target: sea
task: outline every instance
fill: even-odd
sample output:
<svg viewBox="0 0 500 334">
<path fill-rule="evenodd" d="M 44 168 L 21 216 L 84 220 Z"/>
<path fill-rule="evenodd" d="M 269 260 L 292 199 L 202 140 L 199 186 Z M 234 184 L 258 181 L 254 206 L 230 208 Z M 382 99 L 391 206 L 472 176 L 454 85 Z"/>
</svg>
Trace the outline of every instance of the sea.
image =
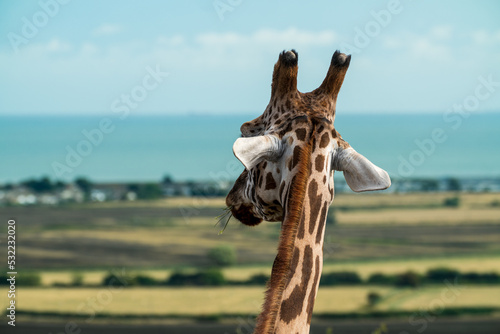
<svg viewBox="0 0 500 334">
<path fill-rule="evenodd" d="M 69 182 L 77 177 L 86 177 L 96 182 L 137 182 L 157 181 L 168 175 L 176 181 L 201 180 L 233 181 L 243 169 L 232 153 L 233 142 L 240 136 L 239 128 L 243 123 L 260 115 L 256 114 L 221 115 L 145 116 L 136 115 L 121 119 L 115 115 L 85 116 L 0 116 L 0 183 L 10 183 L 44 176 Z M 474 113 L 467 115 L 441 113 L 423 114 L 358 114 L 338 114 L 335 123 L 336 129 L 357 151 L 388 172 L 394 178 L 445 177 L 500 177 L 500 112 Z"/>
</svg>

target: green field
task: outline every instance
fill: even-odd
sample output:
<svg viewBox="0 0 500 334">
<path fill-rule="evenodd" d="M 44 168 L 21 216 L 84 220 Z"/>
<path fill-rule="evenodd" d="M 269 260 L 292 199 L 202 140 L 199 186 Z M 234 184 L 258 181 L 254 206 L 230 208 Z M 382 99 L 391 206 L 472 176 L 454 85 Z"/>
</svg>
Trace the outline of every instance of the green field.
<svg viewBox="0 0 500 334">
<path fill-rule="evenodd" d="M 218 287 L 202 288 L 189 287 L 185 288 L 130 288 L 119 290 L 104 288 L 42 288 L 24 288 L 18 298 L 20 311 L 88 314 L 93 309 L 111 315 L 184 315 L 195 316 L 199 315 L 250 314 L 257 314 L 260 308 L 264 292 L 262 287 Z M 441 286 L 433 286 L 416 289 L 402 289 L 378 287 L 320 287 L 314 311 L 320 313 L 364 312 L 368 310 L 366 296 L 370 292 L 378 292 L 383 298 L 381 302 L 369 310 L 400 310 L 411 311 L 421 309 L 430 310 L 440 304 L 434 300 L 443 300 L 444 305 L 450 307 L 473 307 L 477 305 L 500 308 L 500 286 L 458 286 L 457 296 L 450 292 L 448 301 L 439 296 L 448 288 L 444 284 Z M 2 306 L 7 306 L 5 302 Z"/>
<path fill-rule="evenodd" d="M 77 313 L 79 305 L 106 292 L 106 287 L 61 288 L 53 285 L 71 283 L 75 274 L 82 275 L 84 285 L 99 285 L 110 270 L 119 269 L 130 275 L 142 274 L 164 280 L 176 269 L 207 268 L 211 263 L 206 253 L 213 247 L 229 245 L 237 251 L 238 264 L 223 270 L 226 278 L 232 280 L 244 280 L 255 274 L 270 274 L 279 235 L 280 223 L 265 223 L 251 229 L 232 219 L 223 234 L 219 235 L 220 226 L 215 227 L 216 218 L 224 207 L 224 199 L 175 198 L 149 202 L 118 202 L 94 203 L 56 207 L 18 207 L 0 208 L 0 214 L 16 218 L 17 223 L 19 272 L 38 272 L 42 279 L 42 287 L 19 288 L 19 310 L 28 312 Z M 355 271 L 364 279 L 374 273 L 394 274 L 412 270 L 422 274 L 431 268 L 442 267 L 454 268 L 462 272 L 500 272 L 500 217 L 500 194 L 460 194 L 460 206 L 455 208 L 442 206 L 444 200 L 456 194 L 339 194 L 333 203 L 337 223 L 326 227 L 324 273 L 336 271 Z M 229 286 L 217 288 L 174 288 L 160 287 L 150 288 L 128 287 L 112 295 L 112 299 L 97 312 L 114 315 L 192 315 L 253 314 L 258 313 L 264 290 L 263 286 Z M 427 285 L 417 289 L 399 289 L 392 287 L 358 286 L 321 287 L 314 313 L 367 312 L 367 293 L 375 291 L 383 298 L 371 311 L 409 311 L 432 307 L 440 297 L 444 286 Z M 446 307 L 500 307 L 500 286 L 467 286 L 453 302 L 445 303 Z"/>
<path fill-rule="evenodd" d="M 18 255 L 24 269 L 51 270 L 83 269 L 108 270 L 112 267 L 122 267 L 138 269 L 167 269 L 190 266 L 205 266 L 210 264 L 206 255 L 209 249 L 224 244 L 230 245 L 238 252 L 238 264 L 245 266 L 262 265 L 268 269 L 274 259 L 280 227 L 279 223 L 263 223 L 256 227 L 247 227 L 232 219 L 223 234 L 219 235 L 220 226 L 214 227 L 215 217 L 222 213 L 224 199 L 211 199 L 175 198 L 159 201 L 94 203 L 61 207 L 18 207 L 0 208 L 0 214 L 17 218 L 23 243 Z M 404 260 L 419 258 L 435 259 L 440 258 L 485 257 L 494 258 L 500 255 L 500 207 L 494 204 L 500 202 L 500 194 L 486 194 L 460 194 L 461 204 L 458 208 L 445 207 L 440 203 L 455 194 L 340 194 L 335 200 L 333 206 L 337 222 L 335 226 L 327 226 L 325 240 L 325 262 L 337 264 L 364 261 L 385 261 L 389 259 Z"/>
<path fill-rule="evenodd" d="M 423 274 L 431 268 L 445 267 L 454 268 L 462 272 L 499 272 L 500 260 L 500 256 L 482 256 L 484 257 L 430 258 L 417 258 L 406 260 L 395 260 L 359 261 L 336 263 L 326 263 L 322 272 L 355 271 L 364 279 L 375 273 L 394 274 L 402 273 L 410 270 Z M 92 285 L 100 284 L 109 271 L 103 270 L 82 271 L 72 270 L 53 270 L 49 271 L 38 271 L 41 275 L 43 286 L 51 286 L 55 284 L 67 284 L 71 283 L 76 273 L 83 275 L 83 284 Z M 223 269 L 224 276 L 230 280 L 245 280 L 256 274 L 270 274 L 271 268 L 266 265 L 254 265 L 250 266 L 240 266 Z M 141 274 L 149 276 L 159 280 L 163 280 L 171 275 L 172 270 L 166 269 L 129 269 L 125 271 L 130 275 Z"/>
</svg>

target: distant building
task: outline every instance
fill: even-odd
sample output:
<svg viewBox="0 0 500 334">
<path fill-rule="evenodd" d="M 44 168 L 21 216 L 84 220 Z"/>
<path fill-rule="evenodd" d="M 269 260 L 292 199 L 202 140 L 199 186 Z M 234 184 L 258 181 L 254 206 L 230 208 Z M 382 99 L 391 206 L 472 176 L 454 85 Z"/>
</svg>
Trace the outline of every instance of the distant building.
<svg viewBox="0 0 500 334">
<path fill-rule="evenodd" d="M 73 184 L 68 184 L 59 192 L 58 196 L 60 201 L 65 202 L 75 202 L 80 203 L 84 201 L 85 197 L 84 193 L 80 188 Z"/>
<path fill-rule="evenodd" d="M 94 184 L 90 193 L 90 198 L 92 201 L 96 201 L 100 202 L 105 201 L 112 201 L 123 200 L 127 198 L 127 193 L 129 192 L 129 188 L 127 184 L 123 183 L 101 183 L 97 184 Z"/>
<path fill-rule="evenodd" d="M 132 184 L 122 183 L 106 183 L 92 184 L 88 196 L 89 200 L 98 202 L 123 200 L 134 201 L 140 198 L 146 199 L 160 196 L 167 197 L 222 197 L 226 195 L 232 186 L 232 182 L 197 181 L 175 182 L 169 179 L 161 183 L 136 183 Z M 397 178 L 392 178 L 392 186 L 383 192 L 390 193 L 437 192 L 500 192 L 500 177 L 468 178 L 444 178 L 415 178 L 411 179 Z M 64 184 L 45 192 L 36 192 L 26 185 L 11 185 L 0 187 L 0 205 L 54 205 L 71 202 L 81 203 L 86 200 L 85 192 L 75 184 Z M 352 191 L 342 176 L 338 174 L 334 182 L 336 193 L 348 193 Z M 154 196 L 148 197 L 144 190 L 154 191 Z"/>
</svg>

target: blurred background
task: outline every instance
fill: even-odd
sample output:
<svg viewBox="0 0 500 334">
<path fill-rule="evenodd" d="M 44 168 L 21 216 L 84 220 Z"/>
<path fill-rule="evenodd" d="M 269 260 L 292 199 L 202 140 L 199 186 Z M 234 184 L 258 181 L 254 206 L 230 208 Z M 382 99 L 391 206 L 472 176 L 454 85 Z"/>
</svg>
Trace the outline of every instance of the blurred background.
<svg viewBox="0 0 500 334">
<path fill-rule="evenodd" d="M 0 3 L 0 217 L 16 220 L 17 253 L 16 333 L 71 333 L 86 332 L 251 333 L 276 252 L 280 226 L 270 222 L 251 229 L 234 220 L 216 224 L 225 207 L 224 197 L 243 168 L 230 150 L 242 124 L 260 115 L 268 104 L 273 66 L 281 50 L 296 49 L 299 55 L 298 89 L 303 92 L 314 90 L 323 80 L 335 49 L 353 55 L 337 104 L 336 129 L 358 151 L 389 172 L 394 183 L 388 191 L 366 194 L 352 194 L 340 173 L 335 174 L 336 197 L 329 212 L 325 242 L 325 262 L 311 333 L 499 333 L 500 323 L 500 135 L 497 128 L 500 123 L 500 4 L 496 1 L 314 1 L 260 1 L 226 0 L 181 2 L 42 0 Z M 1 266 L 2 308 L 9 306 L 6 261 Z M 2 223 L 1 244 L 7 250 L 7 224 Z M 2 330 L 12 330 L 3 316 Z"/>
</svg>

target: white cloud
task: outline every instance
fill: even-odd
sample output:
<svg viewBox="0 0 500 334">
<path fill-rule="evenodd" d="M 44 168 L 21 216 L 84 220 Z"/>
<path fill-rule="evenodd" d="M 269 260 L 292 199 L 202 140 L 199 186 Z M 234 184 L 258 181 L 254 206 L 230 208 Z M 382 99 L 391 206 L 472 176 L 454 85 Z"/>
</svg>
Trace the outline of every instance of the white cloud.
<svg viewBox="0 0 500 334">
<path fill-rule="evenodd" d="M 409 46 L 409 50 L 413 56 L 420 59 L 437 61 L 436 60 L 446 61 L 451 60 L 452 56 L 449 47 L 426 37 L 416 37 Z"/>
<path fill-rule="evenodd" d="M 399 38 L 397 38 L 392 36 L 388 36 L 384 38 L 382 42 L 383 42 L 383 46 L 389 49 L 397 49 L 401 47 L 402 45 L 402 40 Z"/>
<path fill-rule="evenodd" d="M 383 46 L 394 51 L 407 52 L 410 56 L 418 59 L 438 61 L 450 61 L 453 57 L 449 40 L 453 37 L 452 34 L 453 30 L 451 26 L 435 26 L 426 33 L 424 34 L 415 34 L 406 32 L 395 35 L 385 37 L 383 41 Z"/>
<path fill-rule="evenodd" d="M 228 46 L 232 45 L 245 43 L 249 40 L 246 36 L 234 33 L 204 33 L 196 36 L 196 40 L 199 44 L 210 46 Z"/>
<path fill-rule="evenodd" d="M 232 46 L 245 44 L 246 48 L 267 45 L 290 45 L 306 47 L 311 46 L 330 46 L 337 41 L 337 34 L 330 30 L 326 30 L 317 32 L 300 30 L 296 28 L 289 28 L 285 30 L 265 29 L 259 30 L 251 34 L 225 33 L 204 33 L 197 36 L 196 41 L 201 44 L 211 46 L 215 45 L 220 46 Z"/>
<path fill-rule="evenodd" d="M 119 25 L 107 23 L 105 23 L 93 30 L 92 33 L 97 36 L 110 35 L 114 35 L 121 32 L 123 29 L 123 27 Z"/>
<path fill-rule="evenodd" d="M 84 42 L 81 48 L 81 52 L 84 54 L 90 55 L 97 54 L 99 50 L 97 46 L 91 43 L 86 42 L 85 44 Z"/>
<path fill-rule="evenodd" d="M 393 52 L 407 53 L 406 57 L 411 57 L 419 59 L 447 62 L 468 59 L 480 59 L 485 53 L 484 47 L 496 47 L 500 46 L 500 30 L 493 31 L 481 30 L 477 30 L 468 34 L 460 34 L 454 27 L 447 25 L 439 25 L 431 28 L 425 33 L 419 34 L 404 32 L 397 33 L 383 37 L 383 46 Z M 464 54 L 469 55 L 464 58 Z"/>
<path fill-rule="evenodd" d="M 44 45 L 45 50 L 51 53 L 64 52 L 70 51 L 71 49 L 71 45 L 67 43 L 63 42 L 58 39 L 53 39 L 48 42 L 48 43 Z"/>
<path fill-rule="evenodd" d="M 438 25 L 440 26 L 436 26 L 431 29 L 430 34 L 433 38 L 440 40 L 446 40 L 451 38 L 452 36 L 453 31 L 453 27 L 448 25 Z"/>
<path fill-rule="evenodd" d="M 157 43 L 164 46 L 171 46 L 169 47 L 175 46 L 179 46 L 185 43 L 185 38 L 181 35 L 178 34 L 170 37 L 160 36 L 157 39 Z"/>
<path fill-rule="evenodd" d="M 268 98 L 268 81 L 279 52 L 293 47 L 302 55 L 300 89 L 306 91 L 316 88 L 323 78 L 333 51 L 338 48 L 342 37 L 332 30 L 317 31 L 290 28 L 281 30 L 271 29 L 262 29 L 247 33 L 219 32 L 207 32 L 196 35 L 178 34 L 160 36 L 146 40 L 134 40 L 111 43 L 102 43 L 98 41 L 87 41 L 71 44 L 64 40 L 34 41 L 22 49 L 17 55 L 0 50 L 0 62 L 4 80 L 17 92 L 29 91 L 36 92 L 36 98 L 19 100 L 14 93 L 8 102 L 18 110 L 34 110 L 40 106 L 47 110 L 105 110 L 113 99 L 129 89 L 143 73 L 145 67 L 157 64 L 163 69 L 172 73 L 163 89 L 169 95 L 152 95 L 149 110 L 153 111 L 194 109 L 226 110 L 228 105 L 245 105 L 246 110 L 259 107 L 260 100 Z M 389 32 L 377 37 L 383 46 L 379 48 L 373 43 L 355 57 L 346 88 L 349 95 L 359 89 L 349 89 L 349 80 L 368 87 L 387 85 L 396 91 L 405 78 L 433 77 L 435 81 L 429 87 L 429 91 L 438 91 L 439 87 L 457 82 L 457 71 L 464 79 L 465 73 L 474 79 L 477 75 L 495 69 L 498 49 L 491 50 L 488 44 L 478 45 L 474 43 L 488 43 L 492 40 L 500 41 L 500 31 L 478 31 L 474 34 L 458 36 L 453 29 L 438 26 L 419 34 L 404 32 Z M 186 104 L 185 92 L 190 90 L 200 91 L 200 97 Z M 355 106 L 362 109 L 367 107 L 361 102 Z M 414 100 L 401 89 L 401 95 Z"/>
<path fill-rule="evenodd" d="M 295 28 L 289 28 L 289 29 L 280 31 L 267 29 L 260 30 L 253 34 L 252 37 L 257 43 L 267 43 L 271 44 L 279 42 L 283 43 L 314 46 L 328 46 L 337 41 L 337 36 L 335 32 L 328 30 L 318 32 L 302 31 Z"/>
<path fill-rule="evenodd" d="M 500 43 L 500 30 L 499 30 L 495 32 L 490 32 L 483 30 L 479 30 L 472 33 L 472 38 L 475 43 L 479 45 L 486 45 L 491 44 L 489 45 Z"/>
</svg>

